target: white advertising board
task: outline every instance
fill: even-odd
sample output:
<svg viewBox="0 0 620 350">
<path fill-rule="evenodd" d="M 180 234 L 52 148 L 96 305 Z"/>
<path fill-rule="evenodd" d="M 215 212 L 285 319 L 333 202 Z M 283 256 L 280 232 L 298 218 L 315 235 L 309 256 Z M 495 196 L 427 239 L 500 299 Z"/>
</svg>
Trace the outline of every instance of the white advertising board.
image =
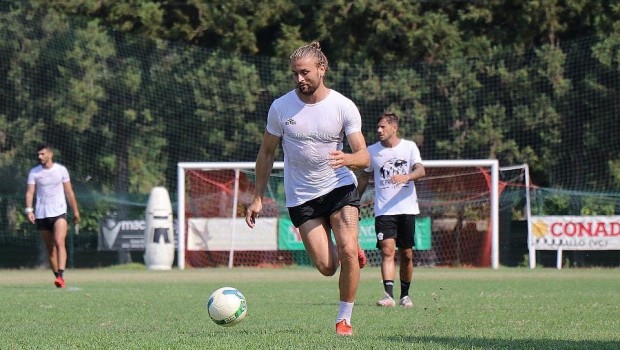
<svg viewBox="0 0 620 350">
<path fill-rule="evenodd" d="M 277 250 L 278 239 L 277 238 L 277 218 L 256 218 L 256 225 L 254 229 L 249 228 L 246 224 L 244 218 L 239 218 L 234 220 L 230 218 L 190 218 L 188 221 L 187 233 L 188 231 L 187 244 L 187 249 L 191 251 L 227 251 L 232 249 L 236 251 L 273 251 Z"/>
<path fill-rule="evenodd" d="M 541 250 L 620 250 L 620 216 L 532 216 L 530 222 L 531 244 L 534 249 Z"/>
</svg>

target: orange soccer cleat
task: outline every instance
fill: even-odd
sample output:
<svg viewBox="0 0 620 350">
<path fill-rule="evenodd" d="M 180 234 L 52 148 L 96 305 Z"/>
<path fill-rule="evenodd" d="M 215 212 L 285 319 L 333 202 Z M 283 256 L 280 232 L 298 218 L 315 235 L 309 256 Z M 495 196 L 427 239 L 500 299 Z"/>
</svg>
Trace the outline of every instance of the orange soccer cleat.
<svg viewBox="0 0 620 350">
<path fill-rule="evenodd" d="M 59 276 L 60 277 L 57 277 L 54 283 L 57 288 L 65 288 L 65 282 L 63 278 Z"/>
<path fill-rule="evenodd" d="M 348 322 L 344 319 L 336 323 L 336 331 L 337 335 L 344 336 L 351 336 L 353 335 L 352 326 L 346 323 Z"/>
</svg>

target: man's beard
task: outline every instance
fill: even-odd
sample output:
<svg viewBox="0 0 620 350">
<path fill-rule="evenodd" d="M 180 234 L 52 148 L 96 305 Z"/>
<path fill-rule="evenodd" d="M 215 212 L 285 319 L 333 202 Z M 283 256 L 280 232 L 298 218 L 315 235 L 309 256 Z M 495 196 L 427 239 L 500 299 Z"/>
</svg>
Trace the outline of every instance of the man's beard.
<svg viewBox="0 0 620 350">
<path fill-rule="evenodd" d="M 312 85 L 306 84 L 304 89 L 303 90 L 301 86 L 298 86 L 298 88 L 299 92 L 303 95 L 312 95 L 316 91 L 318 87 Z"/>
</svg>

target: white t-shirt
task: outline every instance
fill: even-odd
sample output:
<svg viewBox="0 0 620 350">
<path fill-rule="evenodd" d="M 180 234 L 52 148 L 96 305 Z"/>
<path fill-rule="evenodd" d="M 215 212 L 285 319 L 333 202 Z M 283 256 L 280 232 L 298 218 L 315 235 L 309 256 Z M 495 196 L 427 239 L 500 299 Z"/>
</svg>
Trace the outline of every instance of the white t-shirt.
<svg viewBox="0 0 620 350">
<path fill-rule="evenodd" d="M 282 145 L 284 153 L 284 181 L 287 207 L 293 207 L 326 194 L 336 188 L 352 184 L 358 184 L 356 178 L 352 171 L 345 167 L 334 169 L 330 167 L 328 160 L 329 152 L 333 150 L 342 150 L 344 136 L 352 133 L 361 131 L 361 117 L 358 109 L 352 101 L 336 91 L 332 89 L 325 99 L 315 104 L 306 104 L 300 100 L 295 91 L 293 90 L 274 101 L 269 110 L 266 130 L 271 134 L 282 138 Z"/>
<path fill-rule="evenodd" d="M 67 213 L 67 206 L 64 188 L 64 183 L 70 182 L 69 173 L 65 167 L 57 163 L 53 163 L 51 168 L 47 169 L 40 165 L 32 168 L 28 175 L 27 182 L 30 185 L 35 184 L 36 191 L 35 218 L 39 219 L 58 216 Z"/>
<path fill-rule="evenodd" d="M 386 215 L 396 215 L 405 214 L 416 215 L 420 213 L 417 195 L 414 182 L 410 181 L 404 184 L 396 184 L 391 181 L 392 176 L 401 174 L 402 175 L 411 173 L 414 165 L 417 163 L 422 163 L 420 152 L 416 144 L 412 141 L 401 139 L 398 145 L 392 148 L 386 148 L 378 142 L 369 146 L 368 149 L 371 159 L 371 164 L 365 171 L 374 173 L 375 193 L 374 208 L 375 216 Z"/>
</svg>

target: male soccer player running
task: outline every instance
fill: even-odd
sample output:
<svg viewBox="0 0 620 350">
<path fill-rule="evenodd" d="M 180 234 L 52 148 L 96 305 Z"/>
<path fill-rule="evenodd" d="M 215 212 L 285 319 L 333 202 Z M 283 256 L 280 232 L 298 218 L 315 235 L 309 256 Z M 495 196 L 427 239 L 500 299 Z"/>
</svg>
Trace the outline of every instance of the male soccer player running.
<svg viewBox="0 0 620 350">
<path fill-rule="evenodd" d="M 361 270 L 367 259 L 358 244 L 359 202 L 355 176 L 351 170 L 362 169 L 369 165 L 369 156 L 361 129 L 361 116 L 355 104 L 348 98 L 324 85 L 324 77 L 328 69 L 328 62 L 317 41 L 294 50 L 290 58 L 290 65 L 296 88 L 274 101 L 269 110 L 266 129 L 256 162 L 255 198 L 246 211 L 246 222 L 252 228 L 262 208 L 262 200 L 273 164 L 277 147 L 281 139 L 284 152 L 284 179 L 286 202 L 292 222 L 299 229 L 306 251 L 321 274 L 332 277 L 341 265 L 339 280 L 340 306 L 336 321 L 336 333 L 345 336 L 352 335 L 351 317 Z M 345 135 L 353 153 L 343 153 L 343 140 Z M 336 243 L 334 247 L 331 237 L 332 229 Z"/>
</svg>

